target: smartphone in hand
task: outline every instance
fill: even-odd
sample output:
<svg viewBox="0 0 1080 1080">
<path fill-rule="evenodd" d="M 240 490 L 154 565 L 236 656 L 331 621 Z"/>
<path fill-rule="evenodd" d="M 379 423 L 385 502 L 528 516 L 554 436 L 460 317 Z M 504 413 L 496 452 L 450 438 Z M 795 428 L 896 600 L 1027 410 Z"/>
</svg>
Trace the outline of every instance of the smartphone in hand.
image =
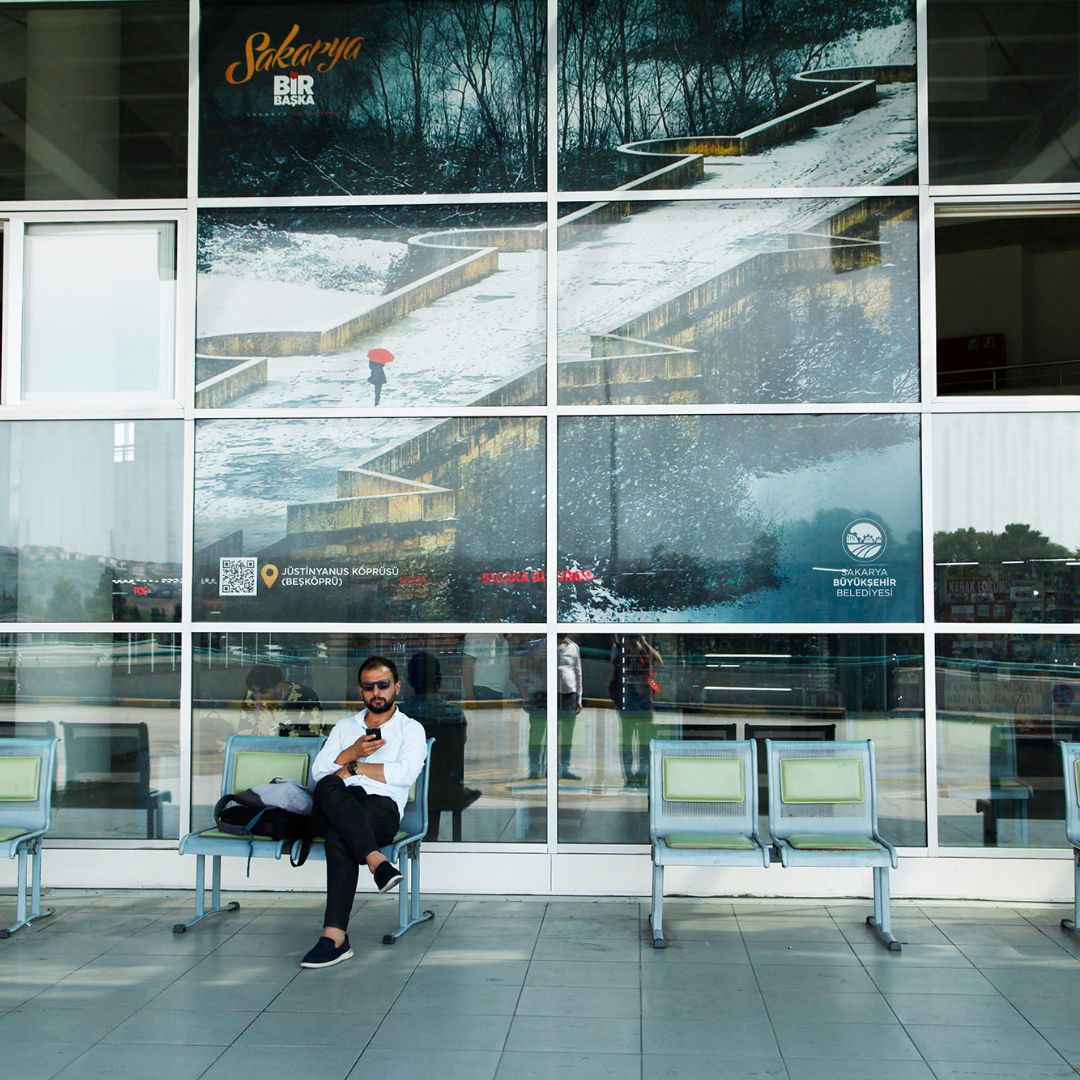
<svg viewBox="0 0 1080 1080">
<path fill-rule="evenodd" d="M 365 730 L 365 736 L 372 736 L 378 739 L 382 738 L 379 728 L 375 728 L 367 727 Z"/>
</svg>

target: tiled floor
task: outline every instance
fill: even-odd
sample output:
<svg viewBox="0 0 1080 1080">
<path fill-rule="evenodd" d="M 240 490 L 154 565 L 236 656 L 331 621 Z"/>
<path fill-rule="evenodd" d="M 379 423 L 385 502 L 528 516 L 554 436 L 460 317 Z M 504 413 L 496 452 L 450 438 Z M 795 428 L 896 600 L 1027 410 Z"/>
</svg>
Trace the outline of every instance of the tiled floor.
<svg viewBox="0 0 1080 1080">
<path fill-rule="evenodd" d="M 395 921 L 395 901 L 377 897 L 358 904 L 350 932 L 357 958 L 327 971 L 301 971 L 297 959 L 317 938 L 321 900 L 313 895 L 241 895 L 242 909 L 175 937 L 170 927 L 191 904 L 190 895 L 54 892 L 56 915 L 0 944 L 0 1076 L 5 1080 L 108 1077 L 147 1080 L 345 1078 L 468 1080 L 538 1080 L 542 1078 L 670 1080 L 1046 1080 L 1080 1073 L 1080 941 L 1058 929 L 1064 908 L 904 902 L 893 905 L 902 954 L 886 953 L 863 924 L 868 902 L 668 901 L 668 950 L 652 950 L 645 904 L 630 900 L 426 898 L 438 917 L 388 948 L 379 939 Z M 0 897 L 0 920 L 11 921 L 12 897 Z"/>
</svg>

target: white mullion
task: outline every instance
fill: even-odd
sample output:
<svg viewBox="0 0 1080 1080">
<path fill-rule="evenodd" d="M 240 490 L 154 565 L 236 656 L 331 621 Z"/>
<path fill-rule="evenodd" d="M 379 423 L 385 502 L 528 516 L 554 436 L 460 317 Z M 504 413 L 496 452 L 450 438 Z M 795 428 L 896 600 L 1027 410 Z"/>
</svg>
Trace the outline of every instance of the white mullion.
<svg viewBox="0 0 1080 1080">
<path fill-rule="evenodd" d="M 193 726 L 194 721 L 193 704 L 193 642 L 191 633 L 185 628 L 179 634 L 181 647 L 180 654 L 179 731 L 180 775 L 179 810 L 179 836 L 184 837 L 191 829 L 192 818 L 193 762 L 194 739 Z M 184 600 L 187 601 L 190 588 L 184 591 Z"/>
<path fill-rule="evenodd" d="M 936 858 L 939 851 L 937 761 L 936 671 L 935 637 L 932 626 L 935 615 L 935 572 L 933 546 L 933 473 L 931 415 L 932 404 L 937 396 L 937 373 L 935 208 L 928 194 L 929 172 L 928 34 L 926 0 L 918 0 L 916 14 L 917 66 L 917 127 L 920 189 L 919 198 L 919 297 L 920 399 L 921 421 L 920 428 L 922 567 L 923 712 L 924 718 L 923 740 L 926 829 L 926 850 L 929 857 Z"/>
<path fill-rule="evenodd" d="M 367 406 L 318 408 L 314 407 L 268 408 L 216 408 L 198 409 L 197 414 L 200 419 L 253 420 L 272 419 L 321 420 L 327 418 L 415 418 L 448 419 L 467 416 L 488 417 L 506 416 L 527 417 L 547 417 L 547 410 L 540 406 L 469 406 L 443 405 L 388 408 Z"/>
<path fill-rule="evenodd" d="M 937 735 L 938 729 L 936 687 L 936 637 L 932 630 L 926 630 L 923 635 L 924 671 L 923 705 L 924 717 L 924 773 L 926 792 L 925 806 L 926 810 L 926 837 L 927 851 L 930 857 L 937 858 L 940 852 L 939 829 L 939 788 L 937 780 Z"/>
<path fill-rule="evenodd" d="M 969 200 L 981 202 L 988 198 L 1004 201 L 1024 202 L 1029 201 L 1043 201 L 1057 197 L 1080 198 L 1080 183 L 1060 183 L 1026 184 L 1015 182 L 999 184 L 970 185 L 956 184 L 929 185 L 928 192 L 931 197 L 958 200 Z"/>
<path fill-rule="evenodd" d="M 183 424 L 182 496 L 183 516 L 181 531 L 181 560 L 183 585 L 181 592 L 181 624 L 185 633 L 189 633 L 192 623 L 194 583 L 194 477 L 195 423 L 194 419 L 184 419 Z"/>
<path fill-rule="evenodd" d="M 219 209 L 223 210 L 273 208 L 299 209 L 309 207 L 387 207 L 438 206 L 458 204 L 472 204 L 491 205 L 498 204 L 543 206 L 548 199 L 544 191 L 484 192 L 451 192 L 438 193 L 346 195 L 337 193 L 332 196 L 267 196 L 201 197 L 194 200 L 196 207 L 201 210 Z"/>
<path fill-rule="evenodd" d="M 550 856 L 559 851 L 558 822 L 558 680 L 557 675 L 558 559 L 558 317 L 558 7 L 557 0 L 548 0 L 546 30 L 546 188 L 545 208 L 547 225 L 546 300 L 546 463 L 545 547 L 546 551 L 545 626 L 546 655 L 546 849 Z M 549 858 L 549 882 L 553 877 L 553 863 Z"/>
<path fill-rule="evenodd" d="M 3 290 L 0 294 L 0 309 L 5 317 L 1 320 L 3 337 L 0 341 L 0 354 L 6 367 L 4 375 L 2 401 L 6 403 L 19 400 L 21 396 L 22 368 L 22 343 L 25 243 L 25 226 L 21 217 L 8 217 L 4 230 Z"/>
<path fill-rule="evenodd" d="M 524 636 L 539 637 L 545 634 L 547 627 L 544 623 L 458 623 L 414 622 L 409 623 L 379 622 L 363 622 L 337 623 L 321 621 L 315 622 L 277 622 L 261 621 L 243 622 L 192 620 L 190 624 L 173 624 L 187 626 L 195 633 L 251 634 L 255 633 L 298 634 L 320 637 L 345 634 L 354 635 L 374 634 L 403 636 L 412 635 L 478 634 L 507 633 Z"/>
<path fill-rule="evenodd" d="M 835 415 L 900 415 L 921 413 L 923 407 L 917 402 L 875 402 L 732 403 L 666 404 L 633 405 L 629 404 L 607 405 L 569 405 L 560 407 L 559 412 L 562 416 L 670 415 L 674 416 L 737 415 L 781 415 L 804 416 Z"/>
<path fill-rule="evenodd" d="M 928 25 L 927 0 L 917 0 L 915 17 L 916 21 L 916 84 L 917 88 L 916 109 L 917 154 L 918 180 L 920 196 L 924 196 L 930 181 L 929 156 L 929 100 L 928 87 L 929 77 L 928 54 Z"/>
<path fill-rule="evenodd" d="M 188 67 L 187 167 L 186 188 L 188 200 L 194 200 L 198 196 L 198 162 L 200 74 L 199 70 L 200 10 L 200 0 L 189 0 L 188 27 L 189 32 Z"/>
<path fill-rule="evenodd" d="M 618 188 L 595 190 L 568 190 L 557 193 L 563 202 L 583 203 L 630 202 L 674 202 L 689 201 L 716 202 L 739 201 L 777 201 L 807 199 L 817 200 L 840 199 L 856 201 L 870 197 L 915 196 L 919 193 L 917 185 L 888 185 L 857 184 L 849 186 L 825 186 L 773 188 L 739 187 L 707 189 L 689 188 Z"/>
<path fill-rule="evenodd" d="M 167 200 L 156 206 L 148 206 L 143 203 L 126 204 L 120 209 L 115 202 L 107 206 L 69 202 L 58 204 L 53 208 L 40 209 L 22 205 L 12 208 L 11 213 L 29 224 L 39 223 L 50 224 L 98 224 L 155 222 L 173 222 L 187 210 L 187 204 L 180 200 Z M 4 209 L 0 206 L 0 215 L 6 216 Z"/>
<path fill-rule="evenodd" d="M 177 268 L 177 339 L 174 363 L 173 396 L 183 409 L 185 415 L 192 415 L 195 398 L 195 334 L 197 238 L 197 215 L 189 208 L 178 221 Z"/>
</svg>

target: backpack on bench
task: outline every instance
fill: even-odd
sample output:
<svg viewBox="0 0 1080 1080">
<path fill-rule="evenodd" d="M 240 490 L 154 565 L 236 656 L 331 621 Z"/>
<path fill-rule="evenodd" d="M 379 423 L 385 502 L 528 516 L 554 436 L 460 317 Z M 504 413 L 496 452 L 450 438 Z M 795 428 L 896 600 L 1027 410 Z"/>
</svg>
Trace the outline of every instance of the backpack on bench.
<svg viewBox="0 0 1080 1080">
<path fill-rule="evenodd" d="M 301 866 L 308 856 L 313 835 L 313 799 L 310 791 L 295 781 L 276 777 L 269 782 L 238 792 L 228 794 L 219 799 L 214 809 L 215 824 L 219 831 L 247 839 L 249 844 L 248 876 L 255 838 L 302 841 L 297 857 L 290 856 L 290 865 Z"/>
</svg>

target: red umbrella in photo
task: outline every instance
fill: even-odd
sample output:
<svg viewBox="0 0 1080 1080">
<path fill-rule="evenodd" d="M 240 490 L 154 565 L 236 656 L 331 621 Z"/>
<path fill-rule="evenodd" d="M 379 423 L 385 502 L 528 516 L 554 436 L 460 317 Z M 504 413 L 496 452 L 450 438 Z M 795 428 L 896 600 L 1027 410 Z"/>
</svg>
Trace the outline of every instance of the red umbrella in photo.
<svg viewBox="0 0 1080 1080">
<path fill-rule="evenodd" d="M 394 355 L 390 350 L 380 347 L 370 349 L 367 353 L 367 357 L 371 362 L 382 365 L 388 364 L 394 360 Z"/>
</svg>

